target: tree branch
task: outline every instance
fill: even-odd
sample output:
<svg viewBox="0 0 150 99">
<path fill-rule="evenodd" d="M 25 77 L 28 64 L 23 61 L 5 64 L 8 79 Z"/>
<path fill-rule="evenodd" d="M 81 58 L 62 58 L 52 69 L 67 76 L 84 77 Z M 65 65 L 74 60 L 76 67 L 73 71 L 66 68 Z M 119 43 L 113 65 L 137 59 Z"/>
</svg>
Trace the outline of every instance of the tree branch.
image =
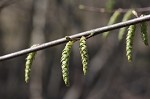
<svg viewBox="0 0 150 99">
<path fill-rule="evenodd" d="M 119 10 L 121 13 L 125 13 L 129 10 L 132 9 L 136 11 L 137 12 L 145 12 L 150 11 L 150 7 L 138 8 L 134 8 L 124 9 L 122 8 L 114 9 L 110 11 L 105 8 L 99 8 L 88 6 L 83 5 L 79 5 L 79 9 L 82 10 L 95 12 L 106 13 L 111 13 L 117 11 L 115 10 Z"/>
<path fill-rule="evenodd" d="M 0 1 L 0 11 L 4 8 L 16 2 L 16 0 L 3 0 L 5 1 Z"/>
<path fill-rule="evenodd" d="M 74 35 L 68 36 L 72 39 L 79 38 L 83 36 L 88 36 L 92 33 L 94 34 L 91 36 L 95 36 L 99 34 L 103 33 L 107 31 L 113 30 L 124 27 L 134 24 L 140 23 L 146 21 L 150 20 L 150 15 L 146 15 L 146 16 L 141 17 L 126 21 L 127 22 L 122 22 L 115 24 L 99 28 L 90 30 L 88 31 L 82 32 Z M 36 51 L 42 50 L 47 48 L 50 47 L 56 46 L 64 43 L 68 41 L 65 37 L 63 38 L 62 38 L 46 43 L 44 43 L 38 46 L 31 48 L 26 49 L 16 52 L 5 55 L 0 57 L 0 61 L 6 60 L 20 56 L 31 52 Z"/>
</svg>

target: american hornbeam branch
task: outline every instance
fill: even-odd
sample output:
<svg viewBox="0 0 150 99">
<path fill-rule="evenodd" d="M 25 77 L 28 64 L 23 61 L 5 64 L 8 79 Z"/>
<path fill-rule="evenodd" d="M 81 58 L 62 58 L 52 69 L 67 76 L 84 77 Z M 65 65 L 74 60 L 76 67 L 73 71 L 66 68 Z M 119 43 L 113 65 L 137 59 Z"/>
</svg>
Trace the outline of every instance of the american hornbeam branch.
<svg viewBox="0 0 150 99">
<path fill-rule="evenodd" d="M 115 10 L 119 10 L 121 13 L 125 13 L 129 10 L 132 9 L 136 11 L 137 12 L 145 12 L 150 11 L 150 7 L 136 8 L 123 9 L 123 8 L 114 9 L 110 11 L 105 8 L 100 8 L 88 6 L 83 5 L 79 5 L 79 9 L 82 10 L 95 12 L 106 13 L 111 13 L 117 11 Z"/>
<path fill-rule="evenodd" d="M 88 36 L 92 33 L 93 35 L 91 36 L 95 36 L 99 34 L 104 33 L 104 32 L 113 30 L 128 26 L 130 26 L 130 25 L 139 23 L 150 20 L 150 15 L 144 15 L 146 16 L 136 18 L 134 19 L 123 22 L 122 22 L 115 24 L 99 28 L 93 29 L 88 31 L 82 32 L 74 35 L 68 36 L 72 39 L 79 38 L 83 36 Z M 38 51 L 44 49 L 55 46 L 62 44 L 68 41 L 65 37 L 63 38 L 62 38 L 52 41 L 45 43 L 42 44 L 35 47 L 26 49 L 16 52 L 12 53 L 2 56 L 0 56 L 0 61 L 6 60 L 20 56 L 34 51 Z"/>
<path fill-rule="evenodd" d="M 10 5 L 15 3 L 17 1 L 15 0 L 2 0 L 4 1 L 0 1 L 0 11 L 4 8 Z"/>
</svg>

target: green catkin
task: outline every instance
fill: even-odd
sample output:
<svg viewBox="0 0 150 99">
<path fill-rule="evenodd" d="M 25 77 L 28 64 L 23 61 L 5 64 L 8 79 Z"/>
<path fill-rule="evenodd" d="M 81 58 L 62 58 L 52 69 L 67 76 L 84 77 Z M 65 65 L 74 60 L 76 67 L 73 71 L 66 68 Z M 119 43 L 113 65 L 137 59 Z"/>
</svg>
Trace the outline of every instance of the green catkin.
<svg viewBox="0 0 150 99">
<path fill-rule="evenodd" d="M 148 38 L 147 27 L 147 23 L 145 22 L 143 22 L 140 24 L 141 28 L 141 37 L 144 43 L 144 44 L 148 46 Z"/>
<path fill-rule="evenodd" d="M 61 62 L 62 66 L 61 64 L 62 70 L 62 74 L 65 85 L 68 86 L 70 85 L 69 78 L 69 62 L 71 50 L 73 45 L 75 41 L 69 41 L 66 45 L 62 52 Z"/>
<path fill-rule="evenodd" d="M 133 41 L 135 33 L 136 27 L 135 25 L 131 25 L 130 27 L 129 25 L 128 32 L 126 38 L 126 55 L 128 59 L 129 62 L 133 61 L 132 60 L 132 53 L 133 45 Z"/>
<path fill-rule="evenodd" d="M 26 59 L 25 68 L 25 82 L 28 83 L 30 78 L 31 71 L 31 67 L 36 54 L 36 52 L 32 52 L 30 53 L 29 53 Z M 31 46 L 33 47 L 37 46 L 35 45 Z"/>
<path fill-rule="evenodd" d="M 126 12 L 122 20 L 122 22 L 129 20 L 132 16 L 133 14 L 132 15 L 132 10 L 130 10 Z M 120 42 L 122 40 L 126 30 L 126 27 L 124 27 L 120 29 L 119 31 L 118 38 Z"/>
<path fill-rule="evenodd" d="M 116 10 L 111 17 L 108 23 L 108 25 L 112 25 L 112 24 L 116 23 L 116 22 L 118 19 L 120 15 L 121 14 L 119 10 Z M 110 32 L 109 31 L 104 33 L 103 32 L 103 37 L 106 38 L 107 38 Z"/>
<path fill-rule="evenodd" d="M 88 60 L 89 60 L 87 48 L 86 39 L 83 35 L 80 40 L 80 52 L 82 60 L 83 70 L 84 75 L 88 74 L 87 73 L 88 65 Z"/>
</svg>

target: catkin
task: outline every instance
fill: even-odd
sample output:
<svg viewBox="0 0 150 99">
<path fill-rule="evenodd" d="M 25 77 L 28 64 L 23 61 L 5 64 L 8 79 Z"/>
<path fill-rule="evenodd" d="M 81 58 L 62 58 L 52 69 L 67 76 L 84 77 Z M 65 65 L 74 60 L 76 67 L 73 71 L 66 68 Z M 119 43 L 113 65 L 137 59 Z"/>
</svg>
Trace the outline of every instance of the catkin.
<svg viewBox="0 0 150 99">
<path fill-rule="evenodd" d="M 132 10 L 130 10 L 126 12 L 122 20 L 122 22 L 129 20 L 132 16 L 133 14 L 132 15 Z M 121 41 L 122 40 L 126 30 L 126 27 L 124 27 L 119 30 L 118 39 Z"/>
<path fill-rule="evenodd" d="M 80 40 L 80 52 L 82 60 L 83 70 L 84 75 L 86 75 L 88 67 L 88 60 L 89 60 L 87 48 L 86 39 L 83 35 Z"/>
<path fill-rule="evenodd" d="M 69 61 L 70 57 L 71 49 L 74 43 L 74 41 L 69 41 L 66 45 L 64 49 L 63 50 L 61 60 L 61 62 L 62 66 L 61 64 L 62 70 L 62 74 L 65 85 L 68 86 L 70 85 L 69 78 Z"/>
<path fill-rule="evenodd" d="M 116 10 L 111 17 L 108 23 L 108 25 L 112 25 L 112 24 L 116 23 L 116 22 L 118 19 L 120 15 L 121 14 L 119 10 Z M 107 38 L 110 32 L 109 31 L 104 33 L 103 32 L 103 37 L 106 38 Z"/>
<path fill-rule="evenodd" d="M 133 41 L 135 33 L 136 26 L 135 25 L 131 25 L 130 27 L 129 25 L 128 32 L 126 38 L 126 55 L 128 59 L 129 63 L 130 62 L 132 61 L 132 53 L 133 45 Z"/>
<path fill-rule="evenodd" d="M 30 53 L 29 53 L 26 59 L 25 68 L 25 82 L 28 83 L 30 78 L 31 71 L 31 67 L 36 54 L 36 52 L 32 52 Z M 35 45 L 31 46 L 33 47 L 37 46 Z"/>
<path fill-rule="evenodd" d="M 143 22 L 140 24 L 141 28 L 141 37 L 145 45 L 148 45 L 148 38 L 147 27 L 147 23 L 145 22 Z"/>
</svg>

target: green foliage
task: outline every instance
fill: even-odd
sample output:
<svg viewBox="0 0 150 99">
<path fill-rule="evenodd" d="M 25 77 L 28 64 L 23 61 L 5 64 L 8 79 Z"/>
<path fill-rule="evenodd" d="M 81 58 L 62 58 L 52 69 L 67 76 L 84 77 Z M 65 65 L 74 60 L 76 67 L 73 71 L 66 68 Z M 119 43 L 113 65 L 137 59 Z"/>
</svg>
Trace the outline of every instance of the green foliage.
<svg viewBox="0 0 150 99">
<path fill-rule="evenodd" d="M 86 75 L 88 67 L 88 61 L 89 59 L 88 54 L 86 41 L 86 37 L 82 36 L 80 40 L 80 52 L 82 60 L 83 70 L 84 75 Z"/>
<path fill-rule="evenodd" d="M 132 15 L 132 10 L 130 10 L 126 12 L 122 20 L 122 22 L 129 20 L 132 16 L 133 14 Z M 121 41 L 122 40 L 126 30 L 126 27 L 124 27 L 119 30 L 118 39 Z"/>
<path fill-rule="evenodd" d="M 61 60 L 62 66 L 61 64 L 62 69 L 62 73 L 63 79 L 67 87 L 68 86 L 70 85 L 69 78 L 69 62 L 71 50 L 74 43 L 74 41 L 69 41 L 66 45 L 64 49 L 63 50 Z"/>
<path fill-rule="evenodd" d="M 130 27 L 129 25 L 128 32 L 126 38 L 126 55 L 128 59 L 129 62 L 133 61 L 132 60 L 132 53 L 133 45 L 133 41 L 135 33 L 136 27 L 135 25 L 131 25 Z"/>
<path fill-rule="evenodd" d="M 108 23 L 108 25 L 112 25 L 112 24 L 116 23 L 120 15 L 121 14 L 119 10 L 116 10 L 111 17 Z M 111 31 L 106 31 L 108 32 L 103 33 L 103 37 L 106 38 L 107 38 L 110 32 Z"/>
<path fill-rule="evenodd" d="M 28 83 L 30 78 L 31 71 L 31 67 L 36 54 L 36 52 L 32 52 L 30 53 L 29 53 L 26 59 L 25 68 L 25 82 Z M 37 46 L 35 45 L 31 46 L 33 47 Z"/>
<path fill-rule="evenodd" d="M 145 22 L 143 22 L 140 24 L 141 28 L 141 37 L 145 45 L 148 45 L 148 38 L 147 27 L 147 23 Z"/>
</svg>

